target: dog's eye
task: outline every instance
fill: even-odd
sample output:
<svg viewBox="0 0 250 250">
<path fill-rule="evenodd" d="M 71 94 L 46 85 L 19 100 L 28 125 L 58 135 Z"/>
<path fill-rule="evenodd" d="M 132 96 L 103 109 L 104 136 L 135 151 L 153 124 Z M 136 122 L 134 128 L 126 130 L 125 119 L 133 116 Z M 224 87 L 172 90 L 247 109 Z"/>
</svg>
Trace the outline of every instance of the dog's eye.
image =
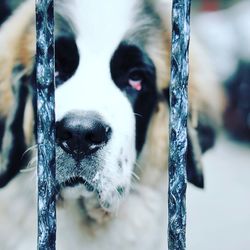
<svg viewBox="0 0 250 250">
<path fill-rule="evenodd" d="M 128 81 L 128 84 L 133 88 L 138 91 L 141 91 L 142 90 L 142 86 L 143 78 L 142 73 L 139 71 L 135 70 L 129 73 Z"/>
<path fill-rule="evenodd" d="M 78 66 L 79 62 L 79 54 L 77 46 L 74 38 L 69 37 L 65 37 L 61 36 L 63 37 L 58 37 L 55 42 L 55 58 L 56 56 L 55 67 L 56 71 L 55 73 L 56 81 L 57 85 L 60 85 L 71 77 L 75 72 Z"/>
</svg>

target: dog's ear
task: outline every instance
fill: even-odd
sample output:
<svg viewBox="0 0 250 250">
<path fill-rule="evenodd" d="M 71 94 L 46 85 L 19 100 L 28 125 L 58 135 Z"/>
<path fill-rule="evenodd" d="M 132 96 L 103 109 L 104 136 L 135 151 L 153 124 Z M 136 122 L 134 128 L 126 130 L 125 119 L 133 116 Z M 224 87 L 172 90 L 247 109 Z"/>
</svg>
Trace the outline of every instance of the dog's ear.
<svg viewBox="0 0 250 250">
<path fill-rule="evenodd" d="M 190 121 L 188 121 L 188 126 L 187 133 L 188 137 L 187 152 L 187 178 L 189 182 L 200 188 L 204 188 L 204 182 L 203 167 L 201 159 L 202 151 L 200 145 L 198 136 L 198 132 L 192 126 Z"/>
<path fill-rule="evenodd" d="M 6 117 L 1 119 L 2 121 L 2 132 L 1 130 L 2 137 L 0 141 L 0 187 L 4 186 L 18 173 L 21 168 L 27 161 L 27 157 L 24 153 L 26 149 L 24 128 L 23 130 L 25 108 L 29 91 L 28 88 L 27 81 L 29 81 L 29 77 L 25 74 L 23 69 L 21 65 L 17 65 L 13 70 L 12 85 L 12 104 L 9 112 Z"/>
<path fill-rule="evenodd" d="M 23 154 L 26 148 L 24 130 L 24 113 L 29 93 L 29 85 L 34 64 L 35 46 L 35 24 L 34 13 L 35 5 L 34 1 L 30 0 L 20 6 L 9 19 L 7 19 L 0 29 L 0 115 L 0 172 L 0 187 L 4 186 L 17 174 L 24 163 L 24 159 Z"/>
<path fill-rule="evenodd" d="M 202 188 L 204 187 L 203 166 L 201 158 L 203 153 L 204 153 L 209 149 L 213 147 L 215 143 L 217 131 L 219 126 L 219 121 L 211 114 L 209 110 L 204 110 L 199 112 L 197 116 L 197 124 L 193 127 L 192 123 L 189 118 L 188 125 L 188 139 L 187 162 L 187 175 L 188 181 L 198 187 Z"/>
<path fill-rule="evenodd" d="M 197 118 L 197 122 L 192 122 L 192 117 L 190 113 L 188 120 L 187 135 L 188 139 L 187 148 L 187 180 L 191 183 L 200 188 L 204 188 L 204 179 L 202 158 L 202 154 L 212 147 L 215 142 L 217 122 L 212 116 L 208 114 L 204 111 L 204 112 L 199 111 L 195 117 Z M 163 89 L 163 93 L 167 101 L 169 107 L 169 88 Z"/>
</svg>

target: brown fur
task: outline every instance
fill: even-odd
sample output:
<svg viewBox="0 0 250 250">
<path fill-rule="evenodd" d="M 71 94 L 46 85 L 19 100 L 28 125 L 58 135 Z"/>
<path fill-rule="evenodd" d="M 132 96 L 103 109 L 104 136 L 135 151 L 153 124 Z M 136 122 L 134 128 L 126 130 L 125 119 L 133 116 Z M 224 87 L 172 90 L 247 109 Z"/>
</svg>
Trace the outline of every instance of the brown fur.
<svg viewBox="0 0 250 250">
<path fill-rule="evenodd" d="M 0 28 L 0 46 L 1 48 L 0 57 L 0 114 L 4 119 L 8 114 L 13 104 L 13 95 L 11 87 L 12 71 L 14 67 L 18 64 L 22 64 L 24 67 L 27 74 L 30 74 L 33 66 L 33 60 L 35 52 L 35 39 L 34 26 L 30 24 L 34 23 L 34 1 L 29 1 L 23 4 L 16 12 L 16 13 L 9 18 Z M 17 26 L 16 24 L 20 24 Z"/>
</svg>

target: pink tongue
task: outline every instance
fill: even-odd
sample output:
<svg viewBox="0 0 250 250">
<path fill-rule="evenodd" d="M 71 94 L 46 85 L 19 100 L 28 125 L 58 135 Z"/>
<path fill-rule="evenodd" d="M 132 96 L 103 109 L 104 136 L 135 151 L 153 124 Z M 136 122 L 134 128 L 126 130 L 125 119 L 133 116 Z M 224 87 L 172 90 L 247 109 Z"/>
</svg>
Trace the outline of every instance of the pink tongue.
<svg viewBox="0 0 250 250">
<path fill-rule="evenodd" d="M 129 83 L 132 87 L 138 91 L 140 91 L 142 88 L 141 81 L 136 81 L 130 80 Z"/>
</svg>

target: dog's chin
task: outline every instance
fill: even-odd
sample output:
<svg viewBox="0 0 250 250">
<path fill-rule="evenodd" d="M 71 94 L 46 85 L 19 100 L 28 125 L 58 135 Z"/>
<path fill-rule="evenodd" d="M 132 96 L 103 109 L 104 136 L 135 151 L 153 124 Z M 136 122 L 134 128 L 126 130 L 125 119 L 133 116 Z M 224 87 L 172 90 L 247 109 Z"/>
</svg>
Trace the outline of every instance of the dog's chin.
<svg viewBox="0 0 250 250">
<path fill-rule="evenodd" d="M 59 200 L 58 199 L 59 204 L 64 203 L 75 201 L 77 205 L 80 206 L 84 217 L 88 218 L 88 221 L 94 222 L 98 224 L 103 224 L 107 222 L 111 217 L 111 212 L 106 209 L 101 205 L 102 203 L 100 199 L 100 195 L 99 195 L 97 190 L 92 184 L 87 183 L 83 178 L 80 177 L 72 179 L 72 178 L 68 180 L 64 183 L 58 196 Z"/>
<path fill-rule="evenodd" d="M 97 189 L 96 189 L 95 185 L 91 184 L 88 182 L 82 177 L 71 177 L 59 185 L 60 187 L 60 196 L 64 199 L 70 199 L 87 198 L 93 196 L 97 193 Z"/>
<path fill-rule="evenodd" d="M 86 211 L 88 216 L 100 222 L 101 221 L 100 217 L 107 217 L 108 214 L 111 215 L 115 213 L 126 196 L 126 192 L 122 188 L 113 190 L 105 189 L 100 189 L 98 183 L 91 183 L 87 181 L 82 177 L 72 177 L 60 184 L 60 191 L 58 196 L 62 201 L 66 202 L 71 200 L 76 200 L 80 201 L 82 206 L 84 207 Z"/>
</svg>

